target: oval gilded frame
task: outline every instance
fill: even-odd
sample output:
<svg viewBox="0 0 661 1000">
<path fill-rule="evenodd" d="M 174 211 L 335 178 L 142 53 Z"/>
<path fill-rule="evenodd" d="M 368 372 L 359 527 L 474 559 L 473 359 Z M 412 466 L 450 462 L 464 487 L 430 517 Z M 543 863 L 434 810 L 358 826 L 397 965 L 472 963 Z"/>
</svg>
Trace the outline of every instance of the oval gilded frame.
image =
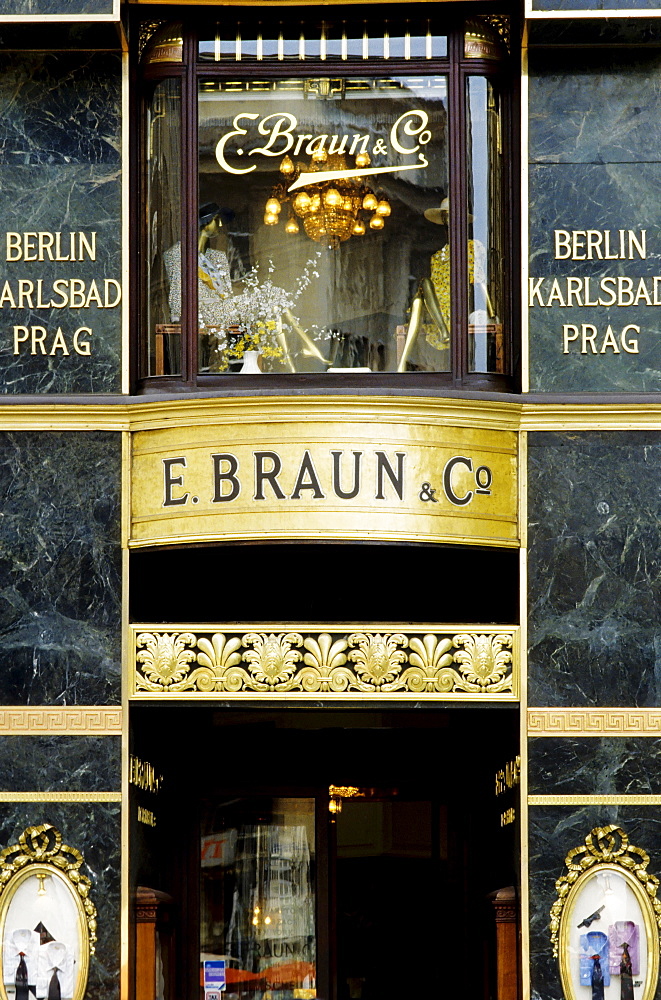
<svg viewBox="0 0 661 1000">
<path fill-rule="evenodd" d="M 601 897 L 593 896 L 584 908 L 593 912 L 580 913 L 582 919 L 579 925 L 574 919 L 577 902 L 592 880 L 611 875 L 623 880 L 626 888 L 631 892 L 642 917 L 640 932 L 646 939 L 638 942 L 640 953 L 645 955 L 645 980 L 642 992 L 636 995 L 636 1000 L 652 1000 L 656 990 L 659 973 L 661 903 L 656 897 L 660 879 L 646 871 L 650 858 L 644 850 L 631 844 L 625 831 L 615 824 L 594 828 L 587 836 L 584 844 L 569 851 L 565 860 L 567 871 L 556 882 L 557 898 L 550 910 L 551 922 L 550 926 L 554 957 L 558 957 L 562 988 L 566 1000 L 582 1000 L 584 994 L 578 990 L 570 965 L 572 958 L 570 935 L 575 927 L 605 931 L 607 925 L 598 926 L 601 911 L 606 907 L 606 920 L 614 920 L 613 912 L 609 914 L 607 900 L 600 908 L 596 904 L 609 893 L 604 889 Z"/>
<path fill-rule="evenodd" d="M 62 940 L 73 963 L 70 972 L 72 979 L 71 1000 L 83 1000 L 87 988 L 90 960 L 96 942 L 96 908 L 89 898 L 90 880 L 79 871 L 84 859 L 77 850 L 62 843 L 61 834 L 48 823 L 38 827 L 29 827 L 20 835 L 19 843 L 0 851 L 0 1000 L 13 1000 L 6 988 L 4 969 L 7 936 L 19 927 L 8 926 L 8 920 L 12 915 L 12 907 L 21 888 L 23 897 L 29 880 L 35 881 L 34 901 L 20 898 L 20 929 L 37 932 L 40 926 L 50 935 L 46 944 L 56 941 L 51 931 L 66 929 Z M 50 899 L 45 903 L 48 892 L 48 880 L 50 880 Z M 52 923 L 50 929 L 44 921 L 43 916 Z M 33 938 L 33 947 L 41 947 Z M 69 997 L 69 990 L 63 996 Z"/>
<path fill-rule="evenodd" d="M 592 867 L 579 876 L 570 889 L 565 902 L 560 920 L 559 935 L 559 958 L 560 974 L 564 997 L 568 1000 L 579 1000 L 582 995 L 578 993 L 570 966 L 571 957 L 570 934 L 576 922 L 574 919 L 576 904 L 589 882 L 605 874 L 612 874 L 623 879 L 638 903 L 642 916 L 644 941 L 640 941 L 640 951 L 646 955 L 645 983 L 642 992 L 636 991 L 636 1000 L 652 1000 L 656 991 L 659 969 L 659 932 L 655 915 L 650 899 L 642 885 L 634 875 L 624 867 L 611 863 L 601 863 Z M 594 930 L 602 930 L 606 929 L 595 923 Z"/>
</svg>

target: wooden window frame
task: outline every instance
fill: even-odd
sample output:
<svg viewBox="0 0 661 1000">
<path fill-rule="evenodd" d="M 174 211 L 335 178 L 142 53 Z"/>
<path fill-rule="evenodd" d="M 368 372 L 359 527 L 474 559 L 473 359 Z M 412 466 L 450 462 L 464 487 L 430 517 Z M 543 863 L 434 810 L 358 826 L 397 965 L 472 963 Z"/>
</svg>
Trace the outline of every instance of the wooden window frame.
<svg viewBox="0 0 661 1000">
<path fill-rule="evenodd" d="M 511 56 L 499 62 L 464 57 L 464 19 L 493 11 L 479 4 L 435 4 L 429 13 L 441 23 L 448 40 L 447 57 L 417 62 L 392 59 L 349 63 L 335 59 L 297 63 L 260 61 L 259 78 L 331 76 L 352 71 L 368 78 L 382 74 L 415 73 L 419 64 L 427 72 L 448 77 L 448 126 L 450 214 L 455 221 L 449 232 L 450 259 L 460 264 L 451 268 L 452 328 L 449 372 L 297 373 L 269 373 L 265 384 L 263 375 L 213 374 L 198 372 L 197 279 L 198 190 L 198 80 L 236 77 L 237 64 L 198 61 L 198 41 L 202 25 L 225 15 L 229 21 L 255 15 L 255 9 L 230 5 L 214 9 L 214 15 L 206 8 L 168 7 L 162 23 L 184 20 L 182 62 L 139 67 L 139 53 L 134 41 L 134 92 L 130 118 L 137 124 L 132 133 L 132 191 L 136 193 L 132 210 L 134 230 L 140 234 L 131 247 L 132 299 L 132 387 L 138 393 L 171 392 L 262 390 L 289 392 L 347 389 L 373 394 L 382 389 L 429 391 L 456 390 L 510 392 L 520 391 L 520 315 L 518 234 L 519 176 L 520 147 L 515 123 L 519 97 L 514 87 L 519 76 Z M 181 374 L 145 376 L 148 334 L 145 328 L 146 275 L 145 270 L 146 189 L 143 156 L 147 89 L 166 78 L 181 80 L 182 128 L 181 230 L 182 256 Z M 502 281 L 505 310 L 504 359 L 505 374 L 468 372 L 467 163 L 467 79 L 475 75 L 497 83 L 501 97 L 504 242 L 506 250 Z M 514 11 L 497 8 L 510 17 L 511 39 L 518 40 L 518 22 Z M 332 20 L 340 6 L 320 8 L 326 20 Z M 285 23 L 288 7 L 271 8 Z M 300 23 L 302 7 L 291 6 L 292 17 Z M 255 73 L 255 64 L 246 61 L 243 75 Z M 406 14 L 419 13 L 422 5 L 406 6 Z M 139 35 L 139 21 L 131 35 L 135 40 Z M 389 8 L 395 15 L 401 8 L 394 4 Z"/>
</svg>

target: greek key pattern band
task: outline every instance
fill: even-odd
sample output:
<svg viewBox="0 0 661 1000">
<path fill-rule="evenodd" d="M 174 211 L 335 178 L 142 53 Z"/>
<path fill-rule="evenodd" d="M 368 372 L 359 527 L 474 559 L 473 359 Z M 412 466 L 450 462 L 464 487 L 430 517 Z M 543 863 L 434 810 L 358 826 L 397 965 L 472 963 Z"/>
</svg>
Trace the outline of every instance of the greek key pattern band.
<svg viewBox="0 0 661 1000">
<path fill-rule="evenodd" d="M 0 707 L 0 735 L 92 735 L 96 736 L 113 735 L 122 735 L 122 708 L 115 706 L 89 706 L 83 707 L 71 706 L 67 707 Z"/>
<path fill-rule="evenodd" d="M 122 799 L 121 791 L 116 792 L 110 791 L 87 792 L 81 791 L 1 791 L 0 796 L 0 803 L 16 803 L 41 802 L 64 803 L 121 803 Z"/>
<path fill-rule="evenodd" d="M 548 795 L 528 795 L 528 806 L 607 806 L 611 805 L 638 806 L 661 806 L 661 795 L 657 794 L 602 794 L 576 794 L 572 795 L 556 794 Z"/>
<path fill-rule="evenodd" d="M 602 735 L 607 736 L 661 736 L 661 709 L 600 708 L 596 709 L 577 709 L 533 708 L 528 710 L 528 736 L 564 736 L 585 737 Z"/>
</svg>

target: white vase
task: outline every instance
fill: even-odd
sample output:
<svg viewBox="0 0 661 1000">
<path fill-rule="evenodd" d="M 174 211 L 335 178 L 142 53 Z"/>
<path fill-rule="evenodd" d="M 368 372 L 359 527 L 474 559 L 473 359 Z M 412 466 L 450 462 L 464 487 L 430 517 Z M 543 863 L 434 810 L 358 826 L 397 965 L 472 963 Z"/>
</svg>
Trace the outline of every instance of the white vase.
<svg viewBox="0 0 661 1000">
<path fill-rule="evenodd" d="M 259 362 L 260 352 L 257 350 L 249 350 L 244 352 L 243 357 L 243 364 L 240 370 L 240 374 L 262 374 L 261 369 L 259 366 Z"/>
</svg>

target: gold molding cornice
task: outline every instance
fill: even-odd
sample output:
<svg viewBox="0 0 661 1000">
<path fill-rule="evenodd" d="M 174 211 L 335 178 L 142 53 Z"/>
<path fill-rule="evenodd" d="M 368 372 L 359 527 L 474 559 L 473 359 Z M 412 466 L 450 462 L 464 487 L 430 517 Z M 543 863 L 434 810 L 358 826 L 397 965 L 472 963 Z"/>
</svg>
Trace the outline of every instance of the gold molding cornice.
<svg viewBox="0 0 661 1000">
<path fill-rule="evenodd" d="M 238 631 L 236 625 L 172 625 L 165 631 L 161 625 L 131 625 L 130 690 L 132 699 L 185 699 L 329 701 L 517 701 L 519 682 L 519 628 L 510 626 L 412 625 L 303 625 L 270 623 L 244 626 Z"/>
<path fill-rule="evenodd" d="M 529 795 L 527 800 L 529 806 L 606 806 L 614 805 L 635 806 L 661 806 L 661 795 L 657 794 L 566 794 L 550 794 L 548 795 Z"/>
<path fill-rule="evenodd" d="M 162 395 L 155 398 L 128 397 L 126 402 L 104 403 L 101 395 L 98 403 L 85 404 L 45 402 L 0 404 L 0 430 L 125 431 L 155 430 L 171 427 L 175 420 L 179 426 L 191 426 L 209 421 L 252 422 L 256 418 L 272 421 L 326 417 L 334 421 L 359 418 L 362 422 L 377 424 L 384 421 L 427 422 L 443 427 L 448 422 L 460 426 L 512 431 L 613 430 L 658 430 L 661 426 L 661 402 L 609 402 L 589 403 L 525 402 L 525 396 L 501 400 L 452 397 L 430 397 L 401 395 L 385 396 L 376 392 L 372 395 L 251 396 L 190 398 Z"/>
<path fill-rule="evenodd" d="M 644 709 L 610 707 L 592 709 L 570 708 L 529 708 L 527 714 L 527 732 L 529 737 L 556 736 L 584 737 L 607 736 L 661 736 L 661 709 Z"/>
<path fill-rule="evenodd" d="M 408 423 L 430 422 L 441 427 L 450 422 L 457 426 L 517 431 L 520 423 L 520 404 L 497 400 L 480 400 L 457 398 L 406 396 L 380 396 L 377 391 L 374 395 L 252 396 L 189 398 L 167 396 L 115 404 L 31 403 L 0 406 L 0 430 L 88 430 L 137 431 L 199 425 L 213 420 L 232 424 L 251 423 L 257 418 L 276 423 L 302 419 L 357 420 L 367 424 L 388 421 Z"/>
<path fill-rule="evenodd" d="M 122 736 L 122 707 L 110 706 L 28 707 L 12 706 L 0 706 L 0 735 L 47 735 Z"/>
<path fill-rule="evenodd" d="M 571 404 L 549 403 L 523 403 L 521 408 L 520 431 L 602 430 L 622 431 L 631 430 L 659 430 L 661 426 L 661 401 L 657 403 L 595 403 Z"/>
</svg>

